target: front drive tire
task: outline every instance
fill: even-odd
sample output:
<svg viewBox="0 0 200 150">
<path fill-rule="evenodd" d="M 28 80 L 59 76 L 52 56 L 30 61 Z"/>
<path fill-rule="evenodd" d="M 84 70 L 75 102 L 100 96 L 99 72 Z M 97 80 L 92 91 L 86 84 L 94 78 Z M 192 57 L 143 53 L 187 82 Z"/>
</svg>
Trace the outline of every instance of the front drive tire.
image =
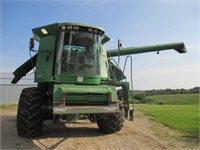
<svg viewBox="0 0 200 150">
<path fill-rule="evenodd" d="M 43 104 L 43 98 L 42 93 L 39 89 L 35 87 L 30 87 L 32 88 L 27 88 L 23 89 L 21 94 L 18 106 L 17 115 L 17 132 L 19 136 L 26 137 L 30 138 L 38 136 L 42 133 L 43 121 L 43 112 L 42 108 Z"/>
<path fill-rule="evenodd" d="M 119 113 L 106 114 L 99 116 L 97 120 L 97 124 L 101 132 L 102 131 L 104 133 L 114 133 L 118 131 L 120 131 L 123 126 L 124 118 L 124 112 L 122 108 Z"/>
</svg>

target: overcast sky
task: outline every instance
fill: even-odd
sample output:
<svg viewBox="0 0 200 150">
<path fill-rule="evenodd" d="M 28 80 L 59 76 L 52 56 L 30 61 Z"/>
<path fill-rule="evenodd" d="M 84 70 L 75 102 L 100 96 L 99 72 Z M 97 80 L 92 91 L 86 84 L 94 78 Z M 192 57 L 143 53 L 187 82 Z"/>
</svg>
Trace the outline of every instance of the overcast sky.
<svg viewBox="0 0 200 150">
<path fill-rule="evenodd" d="M 107 49 L 117 49 L 117 40 L 121 39 L 123 43 L 123 47 L 151 45 L 183 41 L 185 43 L 188 53 L 184 54 L 180 54 L 173 50 L 161 52 L 158 56 L 155 52 L 143 54 L 133 55 L 133 86 L 135 90 L 144 89 L 185 88 L 191 88 L 195 86 L 199 86 L 199 64 L 200 54 L 199 50 L 200 46 L 199 42 L 200 40 L 200 2 L 197 0 L 165 0 L 161 1 L 157 0 L 76 0 L 62 0 L 54 1 L 50 0 L 46 1 L 37 0 L 33 1 L 1 0 L 1 26 L 0 30 L 1 36 L 1 45 L 0 72 L 12 72 L 21 64 L 29 58 L 28 46 L 29 42 L 29 38 L 33 36 L 31 29 L 37 27 L 57 22 L 59 23 L 66 22 L 77 22 L 101 26 L 101 27 L 105 29 L 106 33 L 111 39 L 107 44 Z M 126 69 L 128 80 L 130 80 L 130 64 Z M 121 64 L 123 64 L 124 59 L 121 59 Z"/>
</svg>

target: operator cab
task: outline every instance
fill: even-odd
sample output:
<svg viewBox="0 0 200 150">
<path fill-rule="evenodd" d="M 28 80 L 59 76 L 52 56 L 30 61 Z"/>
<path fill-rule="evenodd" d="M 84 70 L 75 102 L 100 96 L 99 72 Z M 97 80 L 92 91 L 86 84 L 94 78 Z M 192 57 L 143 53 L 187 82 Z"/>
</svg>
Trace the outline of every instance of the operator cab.
<svg viewBox="0 0 200 150">
<path fill-rule="evenodd" d="M 101 28 L 94 26 L 90 26 L 81 24 L 69 23 L 64 23 L 59 26 L 60 30 L 56 58 L 56 63 L 55 70 L 56 78 L 57 82 L 65 83 L 92 84 L 99 84 L 101 75 L 100 73 L 102 46 L 101 42 L 102 40 L 102 36 L 104 32 Z"/>
</svg>

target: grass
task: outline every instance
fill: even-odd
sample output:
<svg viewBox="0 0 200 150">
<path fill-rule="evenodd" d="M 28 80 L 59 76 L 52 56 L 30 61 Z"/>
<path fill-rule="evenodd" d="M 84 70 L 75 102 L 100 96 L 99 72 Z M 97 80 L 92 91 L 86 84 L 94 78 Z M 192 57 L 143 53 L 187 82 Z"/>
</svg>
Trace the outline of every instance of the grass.
<svg viewBox="0 0 200 150">
<path fill-rule="evenodd" d="M 155 104 L 159 103 L 171 105 L 190 105 L 199 104 L 199 94 L 197 93 L 193 94 L 180 94 L 164 95 L 148 96 L 146 97 L 152 100 Z"/>
<path fill-rule="evenodd" d="M 187 136 L 198 137 L 199 135 L 199 113 L 198 106 L 196 105 L 189 105 L 191 106 L 185 105 L 150 105 L 144 104 L 146 105 L 141 105 L 137 104 L 137 109 L 140 111 L 144 112 L 144 114 L 150 116 L 151 118 L 161 122 L 163 124 L 167 126 L 181 131 L 187 134 Z"/>
<path fill-rule="evenodd" d="M 0 104 L 0 108 L 15 107 L 19 106 L 17 105 L 19 104 L 2 104 L 1 106 Z"/>
<path fill-rule="evenodd" d="M 176 94 L 178 95 L 167 95 L 151 96 L 147 97 L 150 98 L 154 100 L 155 104 L 140 104 L 136 104 L 136 109 L 144 113 L 145 115 L 150 116 L 150 118 L 160 122 L 163 124 L 167 126 L 183 132 L 188 136 L 198 138 L 199 136 L 199 99 L 198 94 L 184 94 L 180 95 Z M 165 105 L 155 105 L 159 102 Z"/>
</svg>

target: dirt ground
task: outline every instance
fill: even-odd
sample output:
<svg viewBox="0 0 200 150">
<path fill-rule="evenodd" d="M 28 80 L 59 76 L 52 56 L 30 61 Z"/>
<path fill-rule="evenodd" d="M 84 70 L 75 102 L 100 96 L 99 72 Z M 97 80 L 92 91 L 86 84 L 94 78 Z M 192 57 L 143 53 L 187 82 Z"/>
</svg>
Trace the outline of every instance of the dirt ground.
<svg viewBox="0 0 200 150">
<path fill-rule="evenodd" d="M 146 117 L 142 114 L 136 111 L 135 114 L 135 120 L 132 122 L 126 120 L 122 129 L 122 130 L 114 134 L 104 134 L 99 131 L 95 123 L 91 123 L 87 120 L 81 120 L 75 123 L 63 123 L 54 124 L 50 121 L 44 122 L 43 135 L 37 138 L 31 139 L 18 137 L 16 130 L 16 108 L 0 108 L 1 128 L 1 142 L 0 149 L 43 149 L 78 150 L 159 150 L 163 149 L 170 150 L 182 150 L 199 149 L 198 140 L 193 139 L 184 137 L 184 135 L 178 132 L 163 126 L 159 123 L 151 121 Z"/>
</svg>

